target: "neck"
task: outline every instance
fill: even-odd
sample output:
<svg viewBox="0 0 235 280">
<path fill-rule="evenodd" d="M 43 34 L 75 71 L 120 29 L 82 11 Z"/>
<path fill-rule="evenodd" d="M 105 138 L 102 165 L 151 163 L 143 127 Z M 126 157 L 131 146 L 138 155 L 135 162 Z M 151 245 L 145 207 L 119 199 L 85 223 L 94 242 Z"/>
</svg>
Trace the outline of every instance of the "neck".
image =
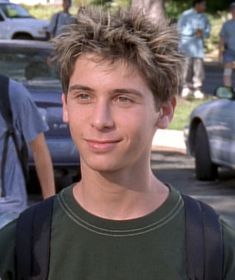
<svg viewBox="0 0 235 280">
<path fill-rule="evenodd" d="M 124 172 L 118 172 L 110 174 L 103 174 L 86 168 L 82 168 L 82 180 L 74 187 L 74 194 L 75 198 L 81 206 L 89 212 L 97 216 L 104 218 L 116 220 L 123 220 L 132 219 L 144 216 L 155 210 L 157 208 L 166 200 L 169 192 L 168 188 L 155 177 L 152 173 L 150 168 L 144 172 L 132 172 L 128 171 Z"/>
</svg>

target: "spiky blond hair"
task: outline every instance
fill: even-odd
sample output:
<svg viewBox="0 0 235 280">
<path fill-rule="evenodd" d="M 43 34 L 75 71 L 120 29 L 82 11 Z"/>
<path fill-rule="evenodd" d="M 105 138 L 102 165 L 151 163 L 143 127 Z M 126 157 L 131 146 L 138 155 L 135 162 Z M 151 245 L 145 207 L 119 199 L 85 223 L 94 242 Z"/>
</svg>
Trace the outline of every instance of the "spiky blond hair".
<svg viewBox="0 0 235 280">
<path fill-rule="evenodd" d="M 71 25 L 61 34 L 52 41 L 55 48 L 55 58 L 58 64 L 64 93 L 67 93 L 69 84 L 70 77 L 73 72 L 75 62 L 78 57 L 84 54 L 91 53 L 96 55 L 102 59 L 112 62 L 122 60 L 138 69 L 145 78 L 153 94 L 156 101 L 166 101 L 173 95 L 177 95 L 181 87 L 184 62 L 184 57 L 178 52 L 178 35 L 175 27 L 164 19 L 160 19 L 153 24 L 143 13 L 134 11 L 120 10 L 114 13 L 100 9 L 101 8 L 84 8 L 78 14 L 75 23 Z"/>
</svg>

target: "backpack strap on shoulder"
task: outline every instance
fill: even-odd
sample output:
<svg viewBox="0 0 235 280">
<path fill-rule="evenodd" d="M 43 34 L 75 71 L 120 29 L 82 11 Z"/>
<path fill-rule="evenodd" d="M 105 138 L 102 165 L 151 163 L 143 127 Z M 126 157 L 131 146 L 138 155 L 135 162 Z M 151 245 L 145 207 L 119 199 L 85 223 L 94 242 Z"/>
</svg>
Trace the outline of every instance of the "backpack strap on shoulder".
<svg viewBox="0 0 235 280">
<path fill-rule="evenodd" d="M 223 262 L 224 258 L 223 247 L 223 239 L 222 228 L 219 219 L 219 217 L 212 207 L 202 202 L 199 202 L 201 206 L 204 224 L 205 246 L 205 264 L 206 262 L 205 271 L 205 279 L 208 280 L 210 279 L 221 280 L 223 279 Z"/>
<path fill-rule="evenodd" d="M 185 195 L 182 195 L 185 206 L 185 217 L 186 247 L 187 269 L 188 276 L 190 280 L 223 280 L 223 241 L 221 225 L 219 221 L 219 218 L 215 211 L 208 205 Z"/>
<path fill-rule="evenodd" d="M 5 196 L 5 165 L 7 160 L 8 148 L 8 144 L 9 138 L 12 138 L 19 161 L 21 165 L 22 170 L 25 180 L 26 183 L 27 181 L 27 151 L 27 145 L 24 137 L 22 133 L 21 135 L 22 141 L 22 149 L 19 145 L 15 130 L 13 123 L 13 114 L 10 100 L 9 91 L 9 78 L 5 76 L 1 75 L 0 76 L 1 91 L 0 100 L 0 112 L 5 122 L 7 129 L 5 133 L 3 143 L 3 147 L 1 161 L 2 162 L 1 167 L 1 179 L 2 191 L 1 196 Z"/>
<path fill-rule="evenodd" d="M 23 280 L 34 279 L 43 280 L 48 278 L 49 269 L 50 251 L 51 228 L 53 209 L 53 204 L 55 197 L 55 195 L 27 209 L 22 213 L 20 215 L 17 221 L 16 234 L 16 249 L 15 253 L 16 257 L 16 264 L 17 280 Z"/>
<path fill-rule="evenodd" d="M 0 75 L 1 92 L 0 101 L 0 112 L 5 122 L 8 129 L 9 131 L 9 126 L 11 125 L 12 119 L 12 115 L 9 97 L 9 78 L 5 76 Z M 5 195 L 5 183 L 4 185 L 5 179 L 5 167 L 7 154 L 8 142 L 8 135 L 4 135 L 3 146 L 3 148 L 1 158 L 1 169 L 0 173 L 1 177 L 1 184 L 0 182 L 1 187 L 1 191 L 0 196 L 4 197 Z M 9 134 L 8 130 L 6 133 Z"/>
</svg>

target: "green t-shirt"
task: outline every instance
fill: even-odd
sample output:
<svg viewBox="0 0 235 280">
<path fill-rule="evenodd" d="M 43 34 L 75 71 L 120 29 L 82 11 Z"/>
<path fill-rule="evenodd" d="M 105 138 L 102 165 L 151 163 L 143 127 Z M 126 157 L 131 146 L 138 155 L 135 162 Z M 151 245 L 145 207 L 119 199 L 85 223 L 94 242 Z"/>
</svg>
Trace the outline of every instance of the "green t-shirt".
<svg viewBox="0 0 235 280">
<path fill-rule="evenodd" d="M 171 187 L 169 197 L 163 205 L 153 212 L 143 217 L 135 219 L 123 221 L 119 221 L 109 220 L 97 217 L 89 213 L 79 206 L 75 200 L 72 193 L 72 186 L 60 192 L 55 202 L 52 226 L 51 250 L 49 274 L 49 279 L 56 280 L 68 280 L 72 279 L 93 280 L 157 280 L 182 280 L 187 279 L 185 261 L 185 245 L 184 234 L 185 230 L 183 201 L 179 193 Z M 2 277 L 3 280 L 8 279 L 14 279 L 14 239 L 15 223 L 11 223 L 10 225 L 0 232 L 0 274 L 11 275 L 11 277 Z M 235 232 L 223 223 L 225 246 L 224 280 L 235 280 Z"/>
</svg>

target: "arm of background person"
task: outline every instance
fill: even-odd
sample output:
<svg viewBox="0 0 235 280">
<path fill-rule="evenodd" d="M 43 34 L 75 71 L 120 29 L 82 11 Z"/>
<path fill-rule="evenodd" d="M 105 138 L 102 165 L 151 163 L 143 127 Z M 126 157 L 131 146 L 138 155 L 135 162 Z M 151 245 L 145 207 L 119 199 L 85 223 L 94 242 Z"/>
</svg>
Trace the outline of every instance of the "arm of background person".
<svg viewBox="0 0 235 280">
<path fill-rule="evenodd" d="M 219 44 L 219 48 L 218 57 L 219 62 L 222 62 L 222 60 L 224 49 L 224 40 L 222 36 L 220 36 Z"/>
<path fill-rule="evenodd" d="M 48 32 L 49 39 L 54 38 L 52 37 L 56 34 L 54 34 L 56 30 L 56 27 L 58 19 L 59 14 L 57 13 L 56 13 L 52 15 L 50 22 L 47 28 L 47 32 Z"/>
<path fill-rule="evenodd" d="M 40 133 L 30 144 L 32 151 L 34 161 L 42 192 L 42 195 L 44 199 L 51 196 L 55 194 L 55 185 L 53 167 L 51 158 L 47 144 L 45 140 L 45 138 L 44 133 Z"/>
<path fill-rule="evenodd" d="M 209 20 L 207 16 L 204 17 L 204 21 L 203 36 L 204 38 L 208 38 L 210 36 L 211 30 L 211 25 Z"/>
</svg>

